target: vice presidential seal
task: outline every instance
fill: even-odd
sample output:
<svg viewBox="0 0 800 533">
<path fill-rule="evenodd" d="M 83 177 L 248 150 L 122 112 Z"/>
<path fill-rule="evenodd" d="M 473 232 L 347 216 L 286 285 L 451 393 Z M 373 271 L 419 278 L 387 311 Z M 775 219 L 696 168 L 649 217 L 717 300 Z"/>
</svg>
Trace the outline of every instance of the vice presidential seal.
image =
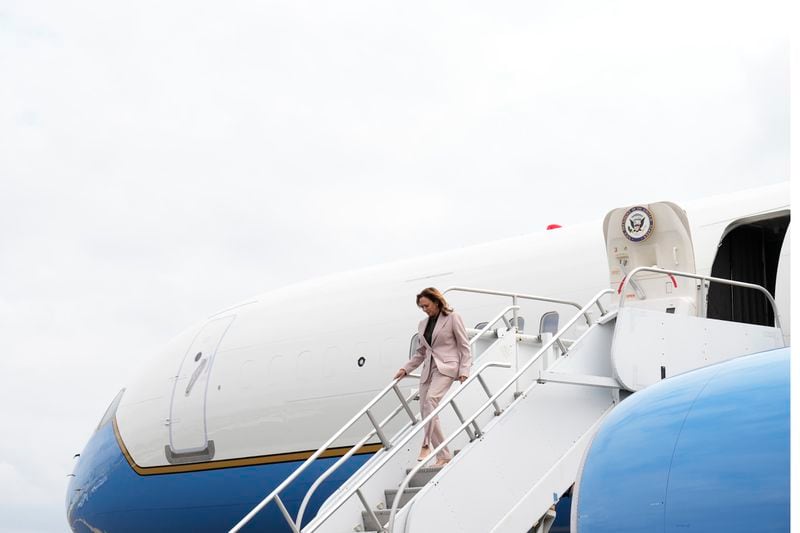
<svg viewBox="0 0 800 533">
<path fill-rule="evenodd" d="M 633 242 L 640 242 L 645 240 L 650 236 L 654 226 L 654 221 L 652 213 L 646 208 L 642 206 L 634 206 L 627 210 L 622 219 L 622 229 L 623 233 L 627 239 Z"/>
</svg>

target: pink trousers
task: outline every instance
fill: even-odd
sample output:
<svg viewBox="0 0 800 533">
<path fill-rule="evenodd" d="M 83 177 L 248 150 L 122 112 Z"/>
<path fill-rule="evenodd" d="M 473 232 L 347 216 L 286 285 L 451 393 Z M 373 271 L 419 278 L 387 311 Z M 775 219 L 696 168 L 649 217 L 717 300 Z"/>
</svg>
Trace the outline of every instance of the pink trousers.
<svg viewBox="0 0 800 533">
<path fill-rule="evenodd" d="M 423 419 L 429 415 L 439 404 L 444 395 L 449 391 L 454 379 L 439 373 L 434 363 L 428 382 L 420 384 L 419 390 L 420 408 L 421 415 Z M 442 432 L 439 418 L 437 414 L 425 427 L 424 432 L 423 446 L 430 446 L 431 451 L 441 444 L 445 438 Z M 452 459 L 452 454 L 448 448 L 444 447 L 437 455 L 437 459 L 446 461 Z"/>
</svg>

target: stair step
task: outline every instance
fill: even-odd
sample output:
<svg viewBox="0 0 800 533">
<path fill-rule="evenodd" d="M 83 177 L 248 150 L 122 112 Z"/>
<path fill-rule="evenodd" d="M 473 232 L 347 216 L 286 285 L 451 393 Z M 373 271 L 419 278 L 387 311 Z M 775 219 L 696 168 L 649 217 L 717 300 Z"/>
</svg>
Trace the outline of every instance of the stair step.
<svg viewBox="0 0 800 533">
<path fill-rule="evenodd" d="M 366 511 L 362 511 L 362 520 L 364 527 L 365 531 L 380 531 L 381 528 L 379 524 L 376 524 L 372 518 Z M 390 514 L 390 510 L 372 510 L 380 522 L 384 524 L 388 522 Z"/>
<path fill-rule="evenodd" d="M 423 487 L 437 474 L 441 471 L 441 467 L 423 467 L 412 477 L 409 483 L 409 487 Z M 406 475 L 411 472 L 411 469 L 406 469 Z"/>
<path fill-rule="evenodd" d="M 400 500 L 399 507 L 401 508 L 412 498 L 421 490 L 421 487 L 408 487 L 404 492 Z M 385 491 L 385 496 L 386 508 L 390 509 L 393 503 L 395 497 L 399 489 L 390 489 Z"/>
<path fill-rule="evenodd" d="M 409 485 L 404 492 L 400 502 L 400 509 L 404 506 L 441 470 L 441 467 L 422 467 L 410 480 Z M 378 520 L 384 524 L 389 520 L 393 500 L 399 489 L 386 489 L 384 493 L 386 505 L 386 509 L 377 510 L 373 510 Z M 362 511 L 362 521 L 365 532 L 379 531 L 380 527 L 366 511 Z M 406 469 L 406 475 L 410 473 L 412 469 Z"/>
</svg>

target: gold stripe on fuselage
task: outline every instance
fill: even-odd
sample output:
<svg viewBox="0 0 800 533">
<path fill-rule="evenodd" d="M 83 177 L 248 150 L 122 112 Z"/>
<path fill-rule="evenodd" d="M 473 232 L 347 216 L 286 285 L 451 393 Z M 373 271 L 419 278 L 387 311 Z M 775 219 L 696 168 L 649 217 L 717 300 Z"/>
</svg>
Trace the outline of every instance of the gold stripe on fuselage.
<svg viewBox="0 0 800 533">
<path fill-rule="evenodd" d="M 298 461 L 304 461 L 314 454 L 316 450 L 275 454 L 234 459 L 175 465 L 144 467 L 137 465 L 130 454 L 121 437 L 115 416 L 112 421 L 115 436 L 119 446 L 130 467 L 139 475 L 150 475 L 192 472 L 278 463 Z M 347 446 L 328 449 L 321 454 L 320 458 L 340 457 L 346 454 L 352 447 Z M 361 447 L 354 455 L 374 453 L 382 448 L 382 444 L 368 444 Z"/>
</svg>

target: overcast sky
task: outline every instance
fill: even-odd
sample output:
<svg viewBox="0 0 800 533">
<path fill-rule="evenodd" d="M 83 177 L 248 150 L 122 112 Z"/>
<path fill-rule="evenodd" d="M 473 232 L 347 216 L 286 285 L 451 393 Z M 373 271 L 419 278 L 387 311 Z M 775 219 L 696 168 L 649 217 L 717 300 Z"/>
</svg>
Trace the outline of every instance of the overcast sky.
<svg viewBox="0 0 800 533">
<path fill-rule="evenodd" d="M 0 340 L 0 531 L 65 531 L 65 477 L 111 399 L 150 354 L 175 334 L 213 312 L 262 291 L 318 275 L 540 230 L 552 222 L 567 224 L 598 219 L 613 207 L 644 201 L 682 200 L 789 179 L 789 48 L 785 4 L 764 0 L 431 2 L 322 1 L 155 2 L 0 0 Z M 430 235 L 445 222 L 448 230 Z"/>
</svg>

